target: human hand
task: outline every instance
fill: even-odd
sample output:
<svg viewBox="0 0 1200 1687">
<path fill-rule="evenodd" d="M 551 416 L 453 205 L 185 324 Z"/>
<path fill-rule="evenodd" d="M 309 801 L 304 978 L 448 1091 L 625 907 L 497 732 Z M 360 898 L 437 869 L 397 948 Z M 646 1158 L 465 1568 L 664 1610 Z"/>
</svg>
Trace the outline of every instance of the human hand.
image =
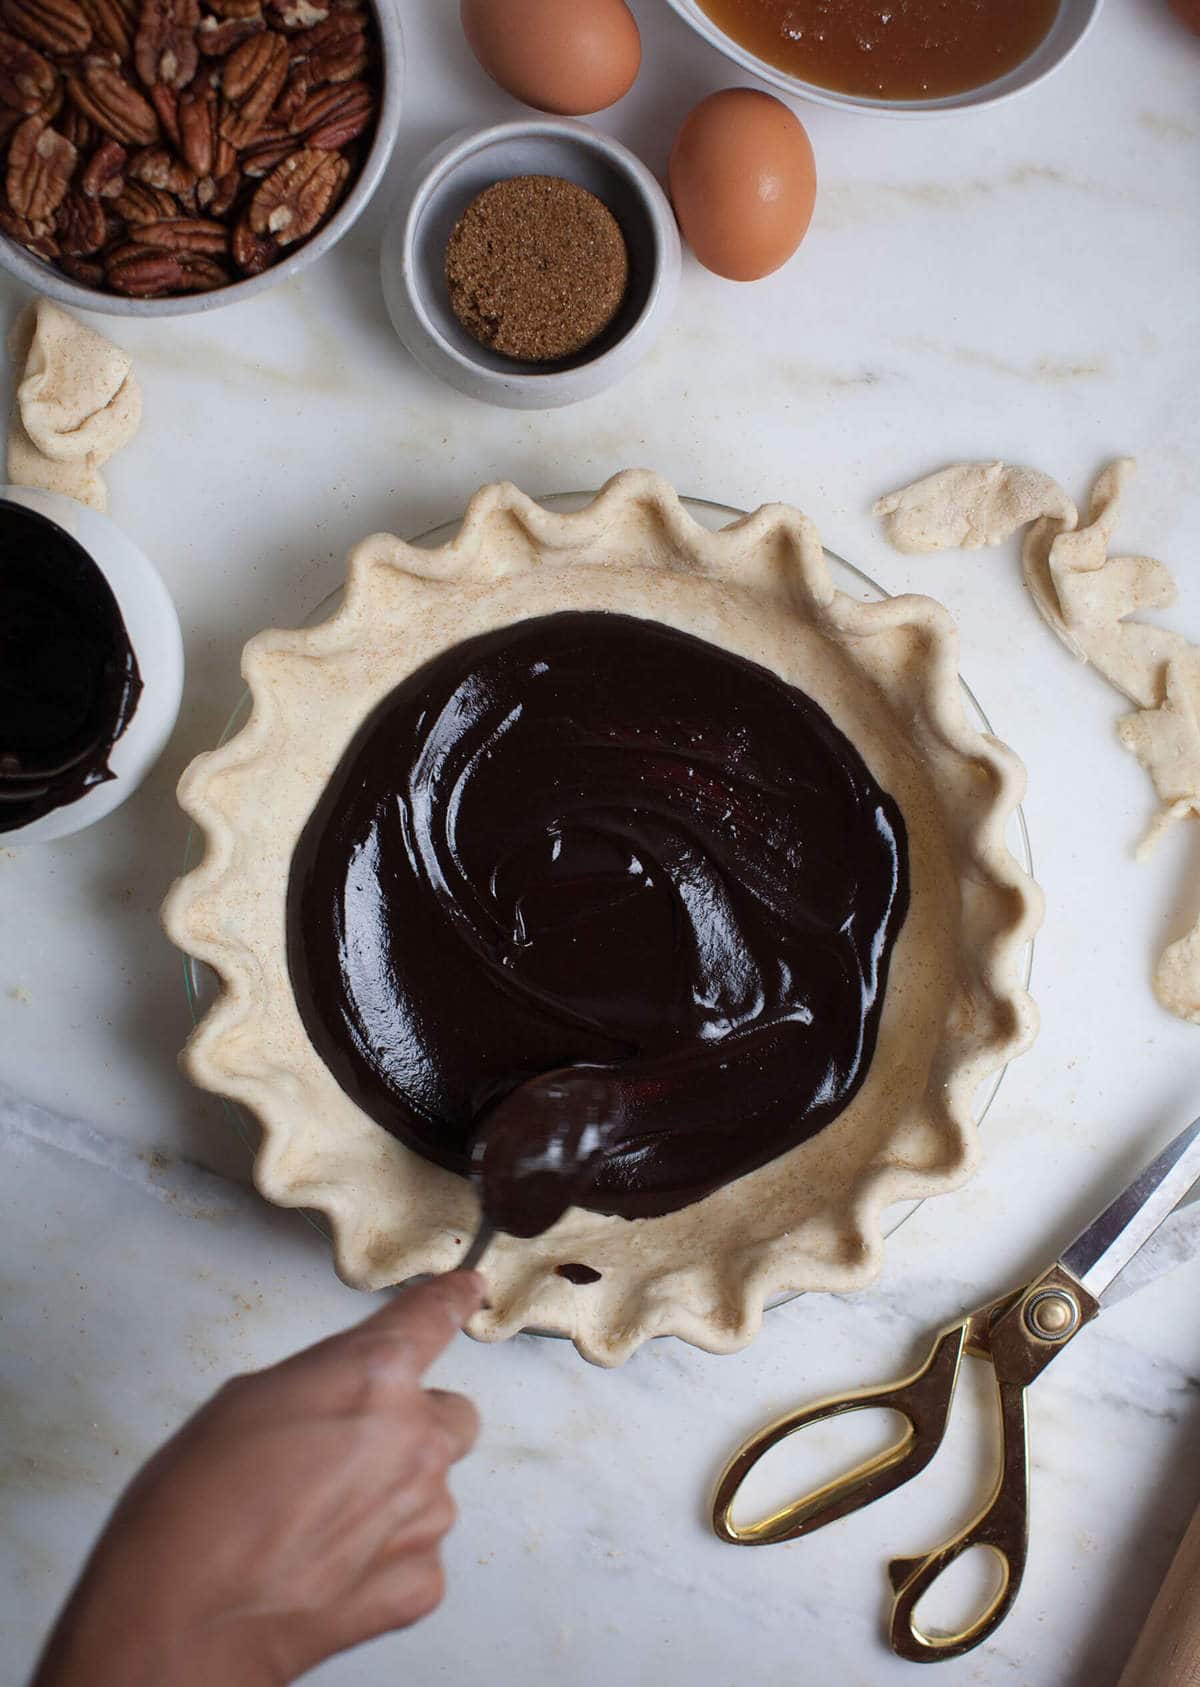
<svg viewBox="0 0 1200 1687">
<path fill-rule="evenodd" d="M 119 1502 L 51 1639 L 33 1687 L 202 1687 L 271 1687 L 292 1681 L 324 1658 L 427 1615 L 443 1598 L 440 1544 L 456 1517 L 446 1480 L 449 1467 L 471 1448 L 478 1432 L 477 1413 L 465 1397 L 422 1387 L 421 1375 L 483 1299 L 483 1281 L 475 1273 L 453 1273 L 403 1293 L 366 1321 L 264 1371 L 237 1377 L 225 1385 L 144 1467 Z"/>
</svg>

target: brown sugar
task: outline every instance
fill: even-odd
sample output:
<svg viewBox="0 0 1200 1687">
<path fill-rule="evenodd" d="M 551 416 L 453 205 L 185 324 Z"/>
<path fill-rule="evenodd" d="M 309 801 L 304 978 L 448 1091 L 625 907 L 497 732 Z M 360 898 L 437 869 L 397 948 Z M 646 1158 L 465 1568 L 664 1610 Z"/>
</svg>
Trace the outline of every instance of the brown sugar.
<svg viewBox="0 0 1200 1687">
<path fill-rule="evenodd" d="M 446 250 L 445 273 L 452 308 L 461 325 L 478 341 L 506 357 L 529 362 L 551 362 L 577 354 L 598 338 L 614 319 L 625 295 L 629 273 L 628 250 L 618 222 L 601 200 L 573 182 L 555 177 L 528 175 L 495 182 L 472 200 L 452 231 Z"/>
</svg>

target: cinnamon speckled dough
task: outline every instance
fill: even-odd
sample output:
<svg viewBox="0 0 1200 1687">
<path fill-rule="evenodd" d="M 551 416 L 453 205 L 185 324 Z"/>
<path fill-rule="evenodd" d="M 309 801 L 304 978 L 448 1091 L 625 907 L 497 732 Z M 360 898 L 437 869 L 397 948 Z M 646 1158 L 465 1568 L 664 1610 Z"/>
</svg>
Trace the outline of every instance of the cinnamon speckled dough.
<svg viewBox="0 0 1200 1687">
<path fill-rule="evenodd" d="M 107 490 L 99 466 L 135 436 L 141 417 L 141 392 L 128 355 L 47 299 L 38 300 L 31 319 L 18 329 L 18 342 L 28 339 L 23 376 L 17 388 L 17 408 L 9 424 L 7 470 L 10 483 L 66 494 L 104 513 L 107 507 Z"/>
<path fill-rule="evenodd" d="M 1064 644 L 1141 707 L 1151 707 L 1162 699 L 1166 662 L 1186 648 L 1186 639 L 1169 629 L 1125 620 L 1137 611 L 1167 607 L 1175 600 L 1174 579 L 1163 565 L 1147 557 L 1108 557 L 1107 548 L 1120 514 L 1122 495 L 1136 467 L 1132 458 L 1121 458 L 1108 465 L 1093 484 L 1086 527 L 1079 527 L 1077 508 L 1058 484 L 1037 470 L 995 462 L 954 465 L 879 500 L 874 507 L 894 548 L 910 553 L 996 545 L 1027 525 L 1022 554 L 1025 581 L 1037 609 Z"/>
<path fill-rule="evenodd" d="M 102 513 L 108 508 L 107 487 L 103 477 L 93 463 L 86 459 L 76 462 L 57 461 L 46 456 L 32 443 L 18 413 L 10 418 L 7 446 L 7 480 L 10 485 L 48 491 L 65 495 Z"/>
<path fill-rule="evenodd" d="M 1138 759 L 1149 774 L 1163 806 L 1139 848 L 1139 857 L 1144 859 L 1170 824 L 1191 814 L 1200 813 L 1200 651 L 1190 647 L 1172 658 L 1166 666 L 1165 694 L 1160 706 L 1143 708 L 1122 718 L 1117 725 L 1121 741 Z"/>
<path fill-rule="evenodd" d="M 788 1288 L 845 1290 L 868 1283 L 882 1263 L 881 1210 L 894 1201 L 951 1187 L 970 1175 L 979 1147 L 971 1106 L 981 1078 L 1031 1041 L 1037 1016 L 1021 984 L 1021 954 L 1040 917 L 1040 895 L 1004 847 L 1005 821 L 1023 791 L 1023 771 L 1011 752 L 972 729 L 964 717 L 953 624 L 943 608 L 920 596 L 867 605 L 835 591 L 816 532 L 797 510 L 770 505 L 716 533 L 697 525 L 665 482 L 641 470 L 619 475 L 579 512 L 548 512 L 508 484 L 485 488 L 473 498 L 456 539 L 432 551 L 377 534 L 352 554 L 346 600 L 334 619 L 302 632 L 265 631 L 247 645 L 242 666 L 256 704 L 246 728 L 185 773 L 179 796 L 206 838 L 202 864 L 174 888 L 163 914 L 171 937 L 218 972 L 222 992 L 183 1056 L 191 1078 L 252 1108 L 265 1128 L 255 1181 L 269 1199 L 321 1209 L 329 1217 L 339 1272 L 357 1286 L 378 1287 L 456 1264 L 479 1215 L 470 1183 L 408 1149 L 363 1113 L 339 1086 L 307 1037 L 288 978 L 284 944 L 286 890 L 295 842 L 360 724 L 405 676 L 460 640 L 560 610 L 597 610 L 646 617 L 761 664 L 810 695 L 846 734 L 902 811 L 908 836 L 911 905 L 893 952 L 875 1054 L 862 1090 L 836 1120 L 799 1147 L 677 1212 L 633 1221 L 574 1208 L 538 1239 L 497 1238 L 487 1256 L 491 1308 L 471 1321 L 471 1333 L 493 1341 L 530 1326 L 570 1335 L 587 1358 L 614 1365 L 650 1336 L 672 1333 L 713 1351 L 732 1351 L 755 1336 L 765 1301 Z M 581 1293 L 557 1269 L 582 1260 L 602 1275 Z"/>
<path fill-rule="evenodd" d="M 1170 607 L 1176 596 L 1175 581 L 1163 564 L 1145 556 L 1108 556 L 1108 546 L 1120 516 L 1123 495 L 1135 468 L 1132 458 L 1121 458 L 1108 465 L 1097 478 L 1091 491 L 1088 526 L 1050 533 L 1042 521 L 1029 530 L 1022 550 L 1026 584 L 1045 619 L 1074 653 L 1092 664 L 1110 683 L 1141 707 L 1153 707 L 1164 694 L 1166 662 L 1186 648 L 1184 636 L 1169 629 L 1126 619 L 1139 611 Z"/>
<path fill-rule="evenodd" d="M 928 476 L 878 500 L 872 512 L 882 519 L 885 533 L 893 548 L 906 553 L 929 553 L 952 548 L 973 549 L 1000 544 L 1038 516 L 1058 516 L 1065 526 L 1074 526 L 1077 517 L 1074 505 L 1054 480 L 1034 469 L 991 462 L 954 465 Z"/>
<path fill-rule="evenodd" d="M 1156 995 L 1161 1004 L 1177 1016 L 1200 1025 L 1200 921 L 1184 937 L 1169 945 L 1160 958 L 1154 973 L 1154 986 Z"/>
<path fill-rule="evenodd" d="M 1042 617 L 1074 655 L 1092 665 L 1139 708 L 1118 722 L 1119 738 L 1149 772 L 1162 805 L 1137 850 L 1144 860 L 1172 823 L 1200 813 L 1200 651 L 1175 630 L 1128 617 L 1171 606 L 1177 594 L 1174 578 L 1163 564 L 1147 556 L 1108 556 L 1108 547 L 1120 515 L 1122 498 L 1136 466 L 1130 457 L 1107 464 L 1092 486 L 1086 526 L 1078 527 L 1076 510 L 1060 487 L 1036 471 L 994 463 L 954 465 L 881 500 L 874 506 L 893 545 L 908 552 L 997 543 L 1028 522 L 1021 555 L 1025 582 Z M 1200 921 L 1187 936 L 1167 948 L 1155 969 L 1154 988 L 1160 1003 L 1176 1015 L 1200 1024 Z"/>
</svg>

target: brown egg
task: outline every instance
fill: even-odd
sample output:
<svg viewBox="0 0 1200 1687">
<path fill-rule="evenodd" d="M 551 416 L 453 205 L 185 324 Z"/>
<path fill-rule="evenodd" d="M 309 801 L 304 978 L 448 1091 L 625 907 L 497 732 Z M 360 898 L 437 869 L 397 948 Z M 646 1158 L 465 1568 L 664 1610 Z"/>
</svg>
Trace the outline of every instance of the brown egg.
<svg viewBox="0 0 1200 1687">
<path fill-rule="evenodd" d="M 739 88 L 714 93 L 696 106 L 684 121 L 674 142 L 669 163 L 670 193 L 683 236 L 700 263 L 727 279 L 746 281 L 761 278 L 781 266 L 797 249 L 809 226 L 816 194 L 816 173 L 812 149 L 805 128 L 787 107 L 767 93 Z"/>
<path fill-rule="evenodd" d="M 461 0 L 461 19 L 466 39 L 484 71 L 513 97 L 542 111 L 563 115 L 586 115 L 610 106 L 627 92 L 639 71 L 641 52 L 639 29 L 624 0 Z"/>
</svg>

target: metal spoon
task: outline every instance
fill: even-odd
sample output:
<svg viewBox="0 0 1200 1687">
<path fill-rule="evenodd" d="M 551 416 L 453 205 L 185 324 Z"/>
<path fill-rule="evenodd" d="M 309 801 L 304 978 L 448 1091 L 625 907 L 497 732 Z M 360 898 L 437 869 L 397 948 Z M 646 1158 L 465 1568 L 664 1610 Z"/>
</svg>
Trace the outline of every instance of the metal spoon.
<svg viewBox="0 0 1200 1687">
<path fill-rule="evenodd" d="M 471 1153 L 471 1178 L 481 1198 L 481 1223 L 457 1269 L 477 1269 L 499 1228 L 488 1209 L 497 1211 L 506 1232 L 527 1237 L 549 1228 L 587 1189 L 607 1146 L 606 1131 L 615 1116 L 615 1095 L 610 1075 L 595 1069 L 577 1067 L 546 1073 L 515 1089 L 478 1122 Z M 489 1172 L 495 1177 L 498 1163 L 500 1181 L 489 1184 Z M 518 1206 L 513 1203 L 514 1190 L 522 1197 Z"/>
<path fill-rule="evenodd" d="M 477 1269 L 484 1255 L 496 1235 L 495 1226 L 483 1215 L 480 1225 L 463 1258 L 454 1269 L 467 1271 Z"/>
</svg>

